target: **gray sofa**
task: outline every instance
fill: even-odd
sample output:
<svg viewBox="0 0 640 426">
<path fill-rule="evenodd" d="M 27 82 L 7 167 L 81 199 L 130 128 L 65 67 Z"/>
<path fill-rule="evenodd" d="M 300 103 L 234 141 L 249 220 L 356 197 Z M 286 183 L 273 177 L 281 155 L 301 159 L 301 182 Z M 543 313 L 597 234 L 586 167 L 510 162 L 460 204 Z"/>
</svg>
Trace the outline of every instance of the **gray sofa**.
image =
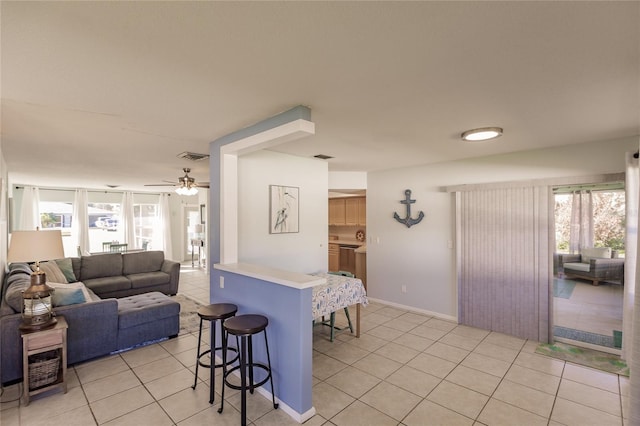
<svg viewBox="0 0 640 426">
<path fill-rule="evenodd" d="M 616 257 L 617 253 L 609 248 L 584 248 L 581 254 L 559 254 L 559 263 L 565 276 L 590 280 L 595 287 L 602 282 L 609 281 L 618 282 L 624 285 L 624 259 Z"/>
<path fill-rule="evenodd" d="M 83 303 L 54 307 L 55 314 L 64 316 L 69 326 L 67 333 L 67 360 L 69 365 L 104 355 L 155 339 L 178 335 L 180 305 L 166 295 L 175 295 L 178 289 L 180 268 L 179 263 L 164 259 L 164 254 L 160 250 L 128 253 L 110 253 L 71 259 L 76 278 L 85 284 L 90 299 Z M 20 292 L 29 286 L 31 271 L 29 265 L 22 263 L 9 264 L 9 270 L 5 275 L 0 295 L 2 299 L 0 303 L 0 383 L 4 384 L 22 380 L 22 345 L 19 327 L 21 320 L 20 308 L 21 298 Z"/>
</svg>

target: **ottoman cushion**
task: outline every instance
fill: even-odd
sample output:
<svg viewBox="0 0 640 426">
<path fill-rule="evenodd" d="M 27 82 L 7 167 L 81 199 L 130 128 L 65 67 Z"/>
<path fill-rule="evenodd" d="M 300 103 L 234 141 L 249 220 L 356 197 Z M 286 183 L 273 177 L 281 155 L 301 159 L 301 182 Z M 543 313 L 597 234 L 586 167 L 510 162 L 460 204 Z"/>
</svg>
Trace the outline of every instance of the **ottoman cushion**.
<svg viewBox="0 0 640 426">
<path fill-rule="evenodd" d="M 179 317 L 180 309 L 180 304 L 169 297 L 159 292 L 151 292 L 118 299 L 118 309 L 119 323 L 118 327 L 120 330 L 138 326 L 138 325 L 173 317 Z"/>
</svg>

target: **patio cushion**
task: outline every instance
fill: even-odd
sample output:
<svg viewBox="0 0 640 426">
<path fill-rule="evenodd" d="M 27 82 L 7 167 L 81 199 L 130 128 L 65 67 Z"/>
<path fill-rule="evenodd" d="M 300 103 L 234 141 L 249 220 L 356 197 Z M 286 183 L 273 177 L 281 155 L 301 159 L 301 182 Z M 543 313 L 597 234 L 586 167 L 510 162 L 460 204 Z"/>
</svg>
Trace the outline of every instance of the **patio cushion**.
<svg viewBox="0 0 640 426">
<path fill-rule="evenodd" d="M 589 272 L 590 270 L 590 264 L 588 263 L 577 262 L 574 262 L 570 263 L 564 263 L 563 266 L 565 270 L 567 269 L 577 271 L 585 272 Z"/>
<path fill-rule="evenodd" d="M 591 258 L 607 258 L 607 259 L 611 258 L 611 248 L 607 247 L 602 248 L 586 248 L 581 251 L 581 263 L 589 263 Z"/>
</svg>

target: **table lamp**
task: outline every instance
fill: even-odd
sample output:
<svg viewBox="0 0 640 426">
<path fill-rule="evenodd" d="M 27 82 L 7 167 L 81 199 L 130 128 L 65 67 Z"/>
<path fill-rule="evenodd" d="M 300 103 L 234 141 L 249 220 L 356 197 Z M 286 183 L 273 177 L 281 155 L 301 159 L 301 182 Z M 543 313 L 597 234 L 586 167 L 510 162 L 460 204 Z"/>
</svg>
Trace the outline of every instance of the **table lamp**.
<svg viewBox="0 0 640 426">
<path fill-rule="evenodd" d="M 52 294 L 54 289 L 46 285 L 46 274 L 40 270 L 39 262 L 42 261 L 63 258 L 64 254 L 61 231 L 57 230 L 51 231 L 14 231 L 11 235 L 10 244 L 7 259 L 8 263 L 17 262 L 28 262 L 35 261 L 36 269 L 31 275 L 31 284 L 23 293 L 23 306 L 21 330 L 38 330 L 52 326 L 57 322 L 52 312 Z"/>
</svg>

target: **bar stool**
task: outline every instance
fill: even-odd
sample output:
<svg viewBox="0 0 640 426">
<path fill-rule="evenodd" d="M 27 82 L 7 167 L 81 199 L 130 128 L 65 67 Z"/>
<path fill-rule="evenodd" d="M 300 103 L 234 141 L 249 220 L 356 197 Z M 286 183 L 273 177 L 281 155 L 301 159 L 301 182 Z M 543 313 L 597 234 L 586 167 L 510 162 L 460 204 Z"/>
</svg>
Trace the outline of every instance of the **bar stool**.
<svg viewBox="0 0 640 426">
<path fill-rule="evenodd" d="M 238 309 L 236 305 L 225 303 L 218 303 L 200 307 L 197 312 L 200 319 L 199 335 L 198 339 L 197 356 L 194 384 L 191 388 L 196 389 L 198 377 L 198 367 L 201 366 L 206 368 L 210 368 L 210 404 L 214 403 L 215 372 L 215 368 L 224 367 L 235 362 L 238 358 L 238 352 L 237 348 L 227 347 L 227 334 L 223 328 L 223 324 L 225 320 L 234 316 Z M 201 353 L 201 343 L 203 323 L 204 319 L 211 322 L 211 340 L 210 344 L 213 350 L 209 349 Z M 222 336 L 222 347 L 215 347 L 216 339 L 216 325 L 220 319 L 220 325 Z M 222 364 L 215 364 L 215 351 L 222 350 Z M 211 360 L 209 364 L 205 363 L 201 358 L 210 353 Z M 231 360 L 227 360 L 227 351 L 235 352 L 235 357 Z"/>
<path fill-rule="evenodd" d="M 225 321 L 223 326 L 227 333 L 231 334 L 236 336 L 236 341 L 240 336 L 239 353 L 239 365 L 235 366 L 228 370 L 223 366 L 223 379 L 222 400 L 218 412 L 222 413 L 223 409 L 225 385 L 237 390 L 241 390 L 241 425 L 246 426 L 246 393 L 247 387 L 253 395 L 254 389 L 263 385 L 269 380 L 271 384 L 272 401 L 275 410 L 279 406 L 275 401 L 275 397 L 269 351 L 266 329 L 268 324 L 268 320 L 265 316 L 253 314 L 235 316 Z M 252 336 L 264 331 L 265 344 L 267 357 L 267 365 L 253 361 L 252 340 Z M 266 377 L 257 383 L 254 383 L 254 368 L 259 368 L 263 370 L 267 373 Z M 229 383 L 228 376 L 237 370 L 240 370 L 240 386 Z M 247 369 L 249 378 L 247 386 Z"/>
</svg>

